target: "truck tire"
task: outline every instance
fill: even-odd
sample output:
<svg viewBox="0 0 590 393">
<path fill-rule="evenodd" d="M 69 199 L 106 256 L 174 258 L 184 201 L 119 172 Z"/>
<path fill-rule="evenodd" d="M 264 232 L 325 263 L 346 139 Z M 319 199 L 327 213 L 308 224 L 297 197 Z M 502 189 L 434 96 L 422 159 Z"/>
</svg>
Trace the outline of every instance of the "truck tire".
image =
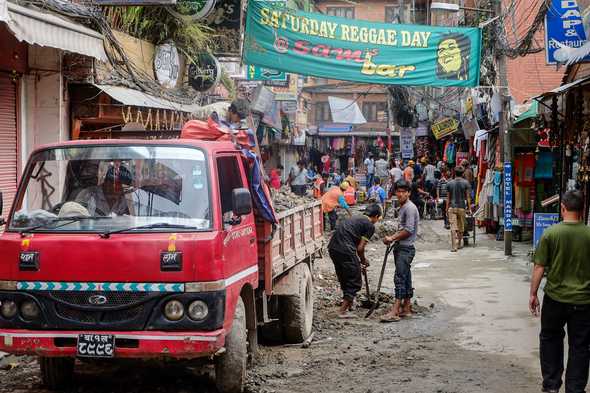
<svg viewBox="0 0 590 393">
<path fill-rule="evenodd" d="M 314 301 L 312 276 L 309 267 L 306 263 L 301 263 L 292 270 L 299 269 L 297 273 L 301 275 L 302 279 L 298 282 L 298 293 L 295 295 L 282 296 L 281 321 L 284 336 L 286 343 L 301 343 L 311 334 L 313 321 L 313 305 Z"/>
<path fill-rule="evenodd" d="M 43 384 L 50 390 L 58 390 L 63 388 L 71 381 L 73 376 L 75 359 L 73 358 L 57 357 L 40 357 L 39 360 Z"/>
<path fill-rule="evenodd" d="M 216 358 L 215 367 L 215 371 L 216 387 L 220 393 L 242 393 L 246 378 L 246 371 L 248 355 L 247 346 L 247 335 L 245 305 L 240 297 L 237 303 L 232 326 L 230 333 L 225 338 L 225 352 Z"/>
</svg>

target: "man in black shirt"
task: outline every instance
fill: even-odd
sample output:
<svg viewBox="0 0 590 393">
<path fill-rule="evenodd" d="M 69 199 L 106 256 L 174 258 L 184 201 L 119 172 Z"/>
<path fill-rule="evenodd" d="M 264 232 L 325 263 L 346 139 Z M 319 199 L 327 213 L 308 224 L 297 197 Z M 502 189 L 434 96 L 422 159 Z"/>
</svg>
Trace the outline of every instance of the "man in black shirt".
<svg viewBox="0 0 590 393">
<path fill-rule="evenodd" d="M 369 265 L 364 254 L 365 246 L 374 233 L 375 229 L 374 224 L 378 221 L 382 214 L 381 207 L 375 203 L 366 208 L 363 216 L 352 217 L 345 220 L 338 225 L 328 245 L 329 254 L 334 264 L 336 272 L 343 294 L 343 301 L 338 313 L 340 318 L 347 318 L 354 317 L 350 310 L 357 292 L 362 288 L 362 279 L 361 272 Z"/>
</svg>

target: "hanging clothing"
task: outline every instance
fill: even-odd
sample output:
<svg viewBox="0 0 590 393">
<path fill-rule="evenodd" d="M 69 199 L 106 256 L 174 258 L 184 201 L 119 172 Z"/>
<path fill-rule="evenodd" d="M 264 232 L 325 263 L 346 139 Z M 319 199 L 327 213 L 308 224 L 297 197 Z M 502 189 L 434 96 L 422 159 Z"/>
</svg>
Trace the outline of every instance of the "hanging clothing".
<svg viewBox="0 0 590 393">
<path fill-rule="evenodd" d="M 538 152 L 537 158 L 534 177 L 537 179 L 551 179 L 553 176 L 553 152 Z"/>
<path fill-rule="evenodd" d="M 495 205 L 499 205 L 501 202 L 501 192 L 502 176 L 502 172 L 498 171 L 494 171 L 493 178 L 493 188 L 492 203 Z"/>
</svg>

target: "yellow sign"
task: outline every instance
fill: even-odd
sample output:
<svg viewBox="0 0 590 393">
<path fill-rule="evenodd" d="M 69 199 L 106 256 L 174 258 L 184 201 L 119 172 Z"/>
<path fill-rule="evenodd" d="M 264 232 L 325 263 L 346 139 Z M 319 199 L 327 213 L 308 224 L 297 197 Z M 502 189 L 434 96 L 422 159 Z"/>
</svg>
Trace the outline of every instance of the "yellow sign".
<svg viewBox="0 0 590 393">
<path fill-rule="evenodd" d="M 432 124 L 431 128 L 435 138 L 440 139 L 457 131 L 459 125 L 458 121 L 453 118 L 446 118 L 439 121 L 433 124 Z"/>
</svg>

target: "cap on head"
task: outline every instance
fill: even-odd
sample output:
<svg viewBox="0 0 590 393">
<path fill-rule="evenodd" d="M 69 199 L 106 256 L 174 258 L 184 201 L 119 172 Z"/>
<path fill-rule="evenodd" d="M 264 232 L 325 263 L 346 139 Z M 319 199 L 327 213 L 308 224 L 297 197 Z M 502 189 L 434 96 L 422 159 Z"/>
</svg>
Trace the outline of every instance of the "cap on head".
<svg viewBox="0 0 590 393">
<path fill-rule="evenodd" d="M 344 191 L 348 189 L 350 185 L 349 184 L 347 181 L 343 181 L 340 185 L 340 189 Z"/>
<path fill-rule="evenodd" d="M 409 160 L 408 163 L 408 165 L 412 166 L 416 164 L 415 163 L 413 160 Z"/>
<path fill-rule="evenodd" d="M 467 159 L 463 159 L 460 163 L 460 166 L 465 167 L 467 167 L 469 165 L 469 161 Z"/>
<path fill-rule="evenodd" d="M 409 183 L 407 181 L 403 180 L 399 180 L 396 184 L 396 190 L 401 190 L 410 191 L 411 187 Z"/>
<path fill-rule="evenodd" d="M 382 215 L 382 211 L 381 207 L 377 204 L 371 204 L 366 207 L 363 214 L 369 217 L 379 217 Z"/>
</svg>

